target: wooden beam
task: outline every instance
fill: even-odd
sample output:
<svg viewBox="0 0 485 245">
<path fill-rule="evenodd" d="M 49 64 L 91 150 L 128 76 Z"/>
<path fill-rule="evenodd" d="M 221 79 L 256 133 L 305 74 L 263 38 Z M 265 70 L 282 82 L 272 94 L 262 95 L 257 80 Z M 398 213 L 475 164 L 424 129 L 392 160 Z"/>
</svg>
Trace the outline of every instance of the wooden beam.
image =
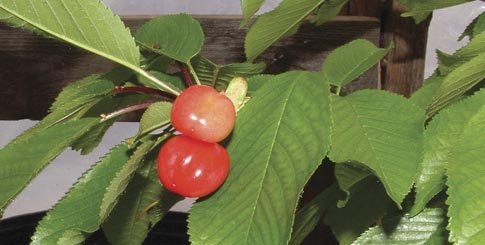
<svg viewBox="0 0 485 245">
<path fill-rule="evenodd" d="M 380 19 L 382 15 L 383 11 L 383 5 L 384 7 L 383 1 L 379 0 L 352 0 L 348 2 L 349 6 L 349 15 L 354 16 L 368 16 L 375 17 Z"/>
<path fill-rule="evenodd" d="M 104 72 L 115 65 L 111 62 L 66 44 L 51 39 L 47 39 L 18 29 L 0 26 L 0 120 L 39 119 L 46 115 L 48 108 L 63 86 L 69 83 L 92 73 Z M 267 73 L 277 73 L 296 69 L 315 70 L 320 70 L 323 59 L 332 50 L 356 38 L 362 38 L 367 39 L 377 44 L 379 42 L 380 24 L 376 18 L 342 16 L 320 27 L 316 27 L 312 25 L 303 25 L 297 34 L 274 45 L 262 55 L 259 61 L 265 61 L 268 65 Z M 229 16 L 198 16 L 207 37 L 202 53 L 207 57 L 221 64 L 245 61 L 243 45 L 246 29 L 238 29 L 240 18 Z M 377 87 L 378 69 L 372 69 L 351 86 L 351 89 L 366 87 L 371 88 Z M 151 17 L 140 16 L 136 17 L 124 18 L 125 24 L 134 30 Z"/>
</svg>

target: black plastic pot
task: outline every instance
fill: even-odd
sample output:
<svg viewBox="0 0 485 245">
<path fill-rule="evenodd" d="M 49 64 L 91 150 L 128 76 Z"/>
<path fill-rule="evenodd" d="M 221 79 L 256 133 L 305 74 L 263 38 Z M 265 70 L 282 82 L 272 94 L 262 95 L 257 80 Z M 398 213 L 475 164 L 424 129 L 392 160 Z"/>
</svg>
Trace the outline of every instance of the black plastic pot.
<svg viewBox="0 0 485 245">
<path fill-rule="evenodd" d="M 170 212 L 154 227 L 145 241 L 144 244 L 149 245 L 155 244 L 178 245 L 189 244 L 187 233 L 187 214 L 184 213 Z M 45 212 L 40 212 L 13 217 L 0 221 L 0 245 L 20 245 L 29 244 L 30 238 L 34 231 L 37 224 L 45 214 Z M 109 244 L 104 236 L 103 231 L 98 231 L 91 235 L 85 244 L 88 245 L 102 245 Z"/>
</svg>

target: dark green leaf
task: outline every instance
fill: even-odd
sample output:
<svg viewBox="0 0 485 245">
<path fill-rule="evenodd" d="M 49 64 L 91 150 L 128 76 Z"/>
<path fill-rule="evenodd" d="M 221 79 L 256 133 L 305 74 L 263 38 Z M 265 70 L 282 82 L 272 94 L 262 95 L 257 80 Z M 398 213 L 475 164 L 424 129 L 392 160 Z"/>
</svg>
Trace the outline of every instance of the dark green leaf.
<svg viewBox="0 0 485 245">
<path fill-rule="evenodd" d="M 110 80 L 102 79 L 102 75 L 92 75 L 85 78 L 75 82 L 64 88 L 60 94 L 56 98 L 49 111 L 60 111 L 58 110 L 70 111 L 74 110 L 79 107 L 79 106 L 91 101 L 95 98 L 100 96 L 105 95 L 113 91 L 114 87 L 113 83 Z"/>
<path fill-rule="evenodd" d="M 350 197 L 350 188 L 351 188 L 358 183 L 372 174 L 369 170 L 366 169 L 358 163 L 340 163 L 335 165 L 335 169 L 334 170 L 338 185 L 343 191 L 347 194 L 345 200 L 339 202 L 337 206 L 341 207 L 345 206 L 347 202 Z"/>
<path fill-rule="evenodd" d="M 329 82 L 329 83 L 339 87 L 342 87 L 351 82 L 357 78 L 380 61 L 392 47 L 392 46 L 386 49 L 377 48 L 373 43 L 363 39 L 358 39 L 336 49 L 331 53 L 328 56 L 325 60 L 322 71 L 324 76 Z"/>
<path fill-rule="evenodd" d="M 140 121 L 140 127 L 138 133 L 138 137 L 146 134 L 152 131 L 160 128 L 166 125 L 170 122 L 171 103 L 167 102 L 158 102 L 152 104 L 144 113 Z"/>
<path fill-rule="evenodd" d="M 485 92 L 483 90 L 464 101 L 461 107 L 456 107 L 454 112 L 461 116 L 457 124 L 462 130 L 461 134 L 456 137 L 457 139 L 451 147 L 451 152 L 448 160 L 445 165 L 446 171 L 446 181 L 448 198 L 446 202 L 449 207 L 448 211 L 449 223 L 447 228 L 450 232 L 450 241 L 459 244 L 481 244 L 485 243 L 485 187 L 485 166 L 482 162 L 485 157 L 484 149 L 485 145 Z M 465 112 L 460 111 L 464 108 Z"/>
<path fill-rule="evenodd" d="M 182 199 L 180 196 L 171 193 L 163 189 L 158 177 L 155 161 L 148 161 L 142 168 L 135 173 L 131 182 L 127 187 L 125 192 L 121 197 L 116 206 L 103 225 L 104 232 L 108 240 L 111 244 L 124 245 L 142 244 L 151 228 L 155 225 L 174 204 Z M 152 207 L 155 202 L 157 204 Z"/>
<path fill-rule="evenodd" d="M 93 127 L 87 132 L 71 144 L 71 148 L 76 151 L 80 151 L 82 155 L 86 155 L 92 152 L 99 144 L 102 140 L 107 130 L 114 124 L 115 120 L 111 119 L 98 124 Z"/>
<path fill-rule="evenodd" d="M 340 208 L 335 205 L 329 207 L 323 222 L 329 226 L 339 242 L 342 245 L 350 244 L 362 233 L 377 221 L 385 215 L 392 202 L 388 197 L 385 190 L 380 182 L 374 177 L 370 178 L 367 178 L 351 188 L 350 190 L 351 196 L 346 206 L 342 208 Z"/>
<path fill-rule="evenodd" d="M 259 74 L 264 71 L 266 67 L 265 63 L 258 63 L 254 64 L 248 63 L 233 63 L 231 64 L 224 65 L 220 67 L 217 77 L 216 86 L 221 88 L 225 88 L 230 80 L 235 77 L 247 77 Z"/>
<path fill-rule="evenodd" d="M 270 12 L 264 14 L 258 18 L 248 31 L 245 41 L 245 51 L 248 62 L 252 62 L 260 54 L 274 43 L 286 36 L 290 33 L 294 33 L 302 21 L 320 5 L 325 0 L 283 0 L 277 8 Z"/>
<path fill-rule="evenodd" d="M 483 12 L 469 24 L 464 32 L 460 37 L 459 40 L 463 39 L 465 36 L 469 36 L 471 40 L 472 39 L 483 32 L 485 32 L 485 12 Z"/>
<path fill-rule="evenodd" d="M 208 59 L 201 56 L 197 56 L 192 62 L 195 70 L 201 82 L 208 85 L 215 85 L 218 90 L 224 90 L 227 86 L 228 83 L 232 78 L 240 76 L 241 77 L 246 77 L 258 74 L 264 71 L 265 67 L 266 67 L 264 63 L 250 64 L 252 63 L 236 63 L 225 65 L 219 65 L 214 63 Z"/>
<path fill-rule="evenodd" d="M 99 216 L 103 220 L 108 217 L 108 216 L 116 204 L 118 200 L 121 195 L 125 190 L 132 178 L 135 173 L 140 167 L 144 162 L 145 157 L 148 153 L 152 149 L 154 142 L 150 140 L 145 140 L 139 145 L 130 157 L 130 159 L 120 168 L 119 168 L 114 177 L 110 178 L 109 184 L 105 186 L 104 191 L 104 195 L 99 206 Z"/>
<path fill-rule="evenodd" d="M 106 96 L 100 99 L 88 110 L 84 113 L 83 117 L 99 117 L 99 115 L 104 114 L 111 112 L 136 104 L 144 102 L 152 98 L 144 94 L 127 94 L 113 97 L 111 96 Z M 82 136 L 71 144 L 72 150 L 80 150 L 83 155 L 89 154 L 93 150 L 97 147 L 102 140 L 104 136 L 107 131 L 120 116 L 107 120 L 102 122 L 96 125 L 87 132 Z"/>
<path fill-rule="evenodd" d="M 327 0 L 323 2 L 323 3 L 319 8 L 316 14 L 316 15 L 315 19 L 311 20 L 317 25 L 321 25 L 326 22 L 327 22 L 339 14 L 342 8 L 349 0 Z"/>
<path fill-rule="evenodd" d="M 438 208 L 429 208 L 431 209 L 426 209 L 420 214 L 414 217 L 407 214 L 403 216 L 395 216 L 384 220 L 382 225 L 371 228 L 363 234 L 352 244 L 356 245 L 365 244 L 369 244 L 373 245 L 380 244 L 423 244 L 430 245 L 435 244 L 437 245 L 448 244 L 447 239 L 447 233 L 445 229 L 446 223 L 445 211 Z"/>
<path fill-rule="evenodd" d="M 248 94 L 249 96 L 253 96 L 256 92 L 260 88 L 268 81 L 274 77 L 274 75 L 264 74 L 260 75 L 257 75 L 253 76 L 248 79 Z"/>
<path fill-rule="evenodd" d="M 363 164 L 373 171 L 381 180 L 391 198 L 399 205 L 403 199 L 410 190 L 416 175 L 416 170 L 422 157 L 423 135 L 424 112 L 408 100 L 403 97 L 383 91 L 371 90 L 362 90 L 344 97 L 332 96 L 332 113 L 334 125 L 334 130 L 332 134 L 332 148 L 329 156 L 332 161 L 337 162 L 357 161 Z"/>
<path fill-rule="evenodd" d="M 32 244 L 81 244 L 86 235 L 97 230 L 101 223 L 107 217 L 103 216 L 99 216 L 101 202 L 107 187 L 120 169 L 125 165 L 129 158 L 128 147 L 124 144 L 116 147 L 91 169 L 87 171 L 61 201 L 51 210 L 46 215 L 40 222 L 32 239 Z M 61 238 L 64 243 L 59 243 Z"/>
<path fill-rule="evenodd" d="M 240 112 L 236 124 L 228 149 L 231 159 L 231 171 L 224 185 L 211 197 L 195 204 L 189 217 L 189 228 L 190 240 L 195 244 L 235 244 L 284 244 L 289 242 L 296 207 L 303 187 L 324 158 L 329 147 L 330 120 L 329 115 L 328 86 L 317 73 L 301 72 L 290 72 L 276 76 L 267 82 Z"/>
<path fill-rule="evenodd" d="M 74 141 L 99 122 L 99 118 L 87 118 L 56 125 L 34 133 L 27 138 L 22 139 L 10 144 L 4 148 L 0 150 L 0 209 L 3 209 L 31 180 L 52 160 Z"/>
<path fill-rule="evenodd" d="M 111 92 L 114 86 L 111 82 L 104 78 L 109 75 L 92 75 L 72 83 L 64 88 L 58 96 L 50 109 L 51 112 L 43 119 L 33 127 L 27 130 L 10 143 L 10 144 L 27 139 L 42 130 L 62 122 L 66 122 L 70 120 L 75 120 L 81 118 L 92 106 L 98 102 L 100 98 Z"/>
<path fill-rule="evenodd" d="M 144 48 L 160 54 L 167 56 L 183 63 L 190 64 L 190 60 L 199 53 L 204 42 L 204 35 L 200 23 L 188 14 L 180 14 L 176 15 L 162 16 L 151 20 L 142 25 L 136 32 L 135 37 L 138 43 Z"/>
<path fill-rule="evenodd" d="M 332 185 L 319 194 L 307 204 L 296 213 L 295 221 L 293 227 L 290 244 L 294 245 L 301 244 L 308 234 L 313 231 L 316 226 L 321 222 L 323 216 L 327 211 L 328 208 L 336 205 L 338 199 L 339 199 L 343 196 L 340 190 L 337 185 Z"/>
<path fill-rule="evenodd" d="M 139 59 L 139 51 L 130 33 L 118 16 L 115 16 L 100 0 L 71 0 L 67 1 L 59 0 L 40 1 L 22 0 L 0 0 L 0 20 L 17 27 L 21 27 L 30 30 L 37 30 L 81 48 L 89 51 L 118 63 L 134 69 L 138 69 Z"/>
</svg>

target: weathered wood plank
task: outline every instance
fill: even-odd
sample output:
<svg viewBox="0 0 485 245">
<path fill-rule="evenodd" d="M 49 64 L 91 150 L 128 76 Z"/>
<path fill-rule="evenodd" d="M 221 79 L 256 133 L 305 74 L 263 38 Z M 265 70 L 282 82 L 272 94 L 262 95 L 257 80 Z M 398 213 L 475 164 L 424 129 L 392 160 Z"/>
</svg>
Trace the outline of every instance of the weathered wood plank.
<svg viewBox="0 0 485 245">
<path fill-rule="evenodd" d="M 41 119 L 46 113 L 51 103 L 62 87 L 68 83 L 93 73 L 106 71 L 113 66 L 111 62 L 60 42 L 31 34 L 21 30 L 0 26 L 0 119 L 14 120 L 27 118 L 32 119 Z M 378 44 L 380 32 L 380 25 L 378 19 L 362 17 L 337 17 L 336 19 L 320 27 L 316 27 L 312 25 L 303 25 L 297 34 L 276 44 L 261 56 L 260 60 L 268 64 L 267 72 L 276 73 L 296 69 L 320 70 L 322 61 L 329 51 L 356 38 L 364 38 Z M 240 19 L 236 17 L 224 16 L 198 17 L 203 27 L 207 38 L 202 53 L 217 63 L 243 62 L 245 58 L 243 45 L 246 29 L 238 29 Z M 364 75 L 353 87 L 376 87 L 378 83 L 377 78 L 377 69 L 373 69 Z M 127 25 L 134 30 L 142 24 L 149 17 L 130 17 L 124 19 Z"/>
<path fill-rule="evenodd" d="M 422 85 L 424 78 L 424 69 L 428 32 L 431 16 L 429 18 L 418 25 L 415 24 L 412 18 L 404 18 L 400 16 L 405 10 L 404 6 L 396 1 L 388 1 L 386 11 L 388 15 L 384 16 L 383 23 L 383 46 L 387 46 L 392 42 L 395 46 L 390 52 L 382 64 L 382 79 L 383 89 L 408 96 L 415 91 Z"/>
</svg>

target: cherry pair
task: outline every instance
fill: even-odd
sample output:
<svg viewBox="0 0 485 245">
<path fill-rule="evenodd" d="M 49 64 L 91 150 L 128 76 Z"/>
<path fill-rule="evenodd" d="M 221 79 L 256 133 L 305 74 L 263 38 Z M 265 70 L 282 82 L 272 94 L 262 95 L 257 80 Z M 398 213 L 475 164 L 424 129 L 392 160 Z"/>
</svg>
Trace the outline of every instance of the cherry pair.
<svg viewBox="0 0 485 245">
<path fill-rule="evenodd" d="M 231 132 L 234 126 L 236 113 L 235 108 L 231 100 L 223 94 L 218 92 L 214 88 L 203 85 L 195 85 L 184 90 L 174 101 L 171 112 L 171 120 L 173 127 L 182 134 L 175 136 L 166 142 L 160 150 L 157 161 L 158 174 L 164 187 L 173 192 L 186 197 L 202 197 L 210 194 L 219 188 L 227 177 L 230 159 L 226 150 L 217 143 L 226 138 Z"/>
</svg>

